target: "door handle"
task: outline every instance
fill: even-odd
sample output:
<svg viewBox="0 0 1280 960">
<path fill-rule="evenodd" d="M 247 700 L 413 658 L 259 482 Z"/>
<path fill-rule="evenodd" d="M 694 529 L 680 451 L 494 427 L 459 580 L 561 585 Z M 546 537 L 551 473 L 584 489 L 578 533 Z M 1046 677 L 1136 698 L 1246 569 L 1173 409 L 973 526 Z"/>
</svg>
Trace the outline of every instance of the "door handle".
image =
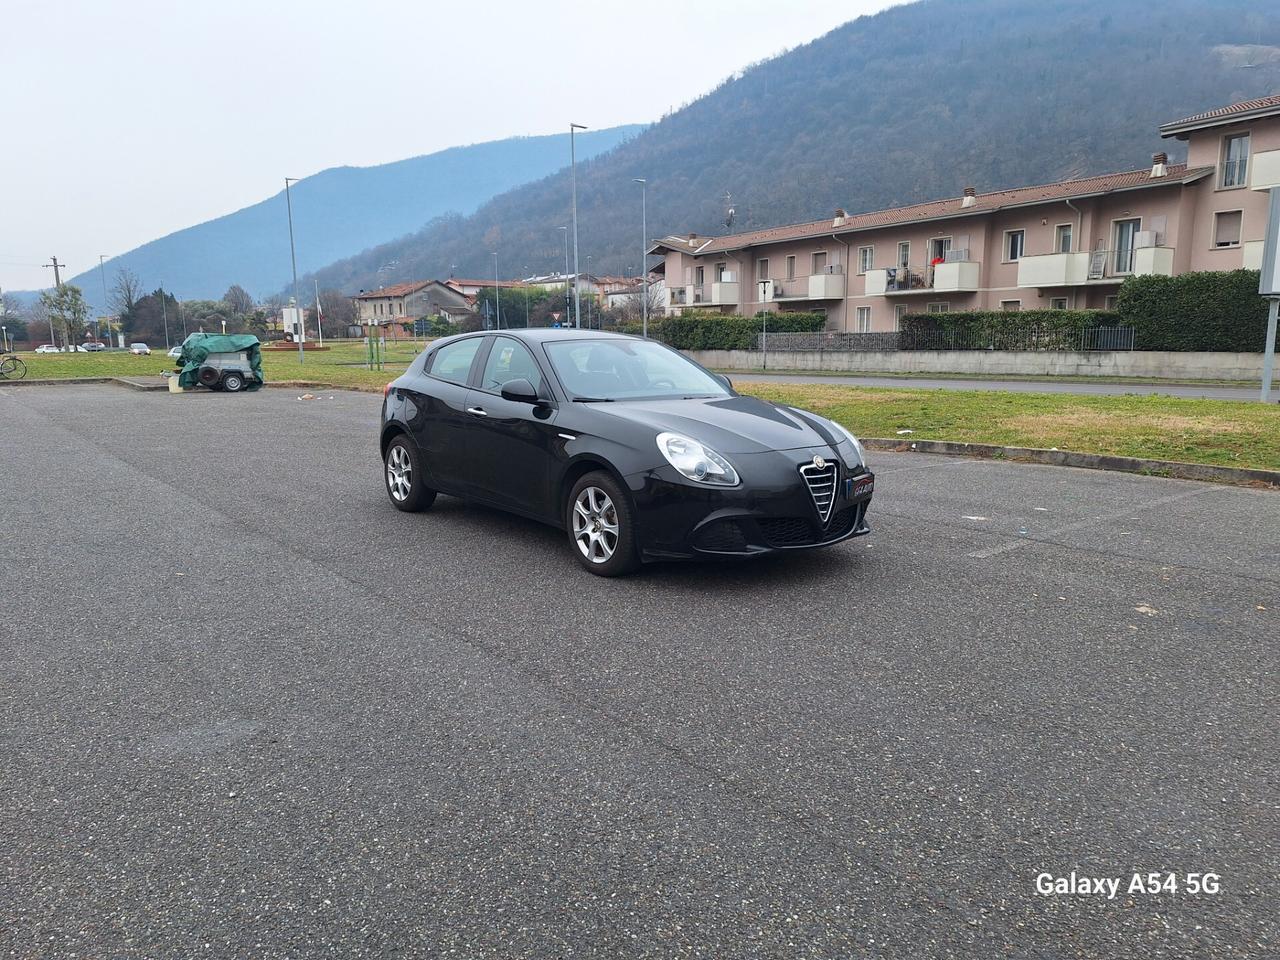
<svg viewBox="0 0 1280 960">
<path fill-rule="evenodd" d="M 471 407 L 467 408 L 467 412 L 470 414 L 483 417 L 488 415 L 483 408 L 476 406 L 478 407 Z"/>
</svg>

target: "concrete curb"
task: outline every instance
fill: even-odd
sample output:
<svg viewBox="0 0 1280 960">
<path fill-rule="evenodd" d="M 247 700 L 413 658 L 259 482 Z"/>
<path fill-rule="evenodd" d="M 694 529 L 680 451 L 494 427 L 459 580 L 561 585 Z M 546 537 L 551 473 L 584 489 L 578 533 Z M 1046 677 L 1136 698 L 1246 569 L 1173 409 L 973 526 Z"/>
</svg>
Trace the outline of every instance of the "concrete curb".
<svg viewBox="0 0 1280 960">
<path fill-rule="evenodd" d="M 997 459 L 1036 464 L 1113 471 L 1246 486 L 1280 489 L 1280 471 L 1157 460 L 1111 455 L 923 439 L 915 440 L 880 438 L 860 438 L 867 449 L 896 452 L 914 452 L 967 457 L 978 459 Z"/>
<path fill-rule="evenodd" d="M 117 382 L 115 377 L 80 377 L 78 378 L 57 378 L 9 380 L 9 379 L 0 380 L 0 387 L 19 386 L 48 386 L 72 384 L 87 384 L 110 383 Z"/>
</svg>

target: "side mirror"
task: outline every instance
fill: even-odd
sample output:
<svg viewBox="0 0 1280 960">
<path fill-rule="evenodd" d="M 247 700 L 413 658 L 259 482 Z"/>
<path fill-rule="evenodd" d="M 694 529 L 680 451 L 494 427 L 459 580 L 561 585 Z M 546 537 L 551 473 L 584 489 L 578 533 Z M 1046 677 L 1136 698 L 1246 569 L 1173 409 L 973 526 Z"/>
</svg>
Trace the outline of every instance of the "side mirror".
<svg viewBox="0 0 1280 960">
<path fill-rule="evenodd" d="M 502 385 L 500 393 L 503 399 L 514 402 L 536 404 L 539 398 L 536 390 L 528 380 L 523 378 L 519 378 L 508 381 Z"/>
<path fill-rule="evenodd" d="M 721 381 L 725 387 L 731 390 L 733 389 L 732 383 L 729 377 L 721 374 L 716 374 L 717 379 Z"/>
</svg>

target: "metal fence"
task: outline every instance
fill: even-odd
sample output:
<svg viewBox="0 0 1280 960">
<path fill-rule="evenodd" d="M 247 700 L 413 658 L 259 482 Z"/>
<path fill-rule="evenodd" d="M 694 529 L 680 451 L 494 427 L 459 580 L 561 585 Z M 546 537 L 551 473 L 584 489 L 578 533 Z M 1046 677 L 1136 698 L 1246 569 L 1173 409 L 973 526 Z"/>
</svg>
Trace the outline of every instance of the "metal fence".
<svg viewBox="0 0 1280 960">
<path fill-rule="evenodd" d="M 876 333 L 771 333 L 766 336 L 757 335 L 757 348 L 772 352 L 827 351 L 962 350 L 1017 351 L 1106 351 L 1135 349 L 1134 327 L 1130 326 L 1093 327 L 1077 330 L 1032 326 L 1008 331 L 928 330 Z"/>
</svg>

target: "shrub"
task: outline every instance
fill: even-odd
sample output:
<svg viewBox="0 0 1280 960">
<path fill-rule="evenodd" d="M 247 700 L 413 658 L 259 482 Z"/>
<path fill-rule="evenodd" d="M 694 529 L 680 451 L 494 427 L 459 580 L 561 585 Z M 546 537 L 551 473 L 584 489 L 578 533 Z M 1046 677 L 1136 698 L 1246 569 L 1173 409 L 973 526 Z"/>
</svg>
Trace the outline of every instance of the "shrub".
<svg viewBox="0 0 1280 960">
<path fill-rule="evenodd" d="M 1096 327 L 1117 325 L 1120 321 L 1118 313 L 1099 310 L 1027 310 L 1023 311 L 962 311 L 943 313 L 909 314 L 901 319 L 899 349 L 936 349 L 1077 350 L 1081 348 L 1083 331 Z"/>
<path fill-rule="evenodd" d="M 758 348 L 757 338 L 763 327 L 763 318 L 713 313 L 688 312 L 678 316 L 651 318 L 649 322 L 649 336 L 677 349 L 688 350 L 753 350 Z M 826 317 L 821 314 L 792 312 L 772 312 L 767 315 L 768 332 L 816 332 L 825 329 Z M 618 324 L 615 329 L 621 333 L 640 334 L 642 327 L 641 323 Z"/>
<path fill-rule="evenodd" d="M 1268 301 L 1258 294 L 1259 270 L 1238 270 L 1227 272 L 1195 272 L 1171 277 L 1151 275 L 1127 278 L 1120 288 L 1117 307 L 1121 322 L 1135 327 L 1136 346 L 1144 350 L 1261 352 L 1264 348 Z"/>
</svg>

